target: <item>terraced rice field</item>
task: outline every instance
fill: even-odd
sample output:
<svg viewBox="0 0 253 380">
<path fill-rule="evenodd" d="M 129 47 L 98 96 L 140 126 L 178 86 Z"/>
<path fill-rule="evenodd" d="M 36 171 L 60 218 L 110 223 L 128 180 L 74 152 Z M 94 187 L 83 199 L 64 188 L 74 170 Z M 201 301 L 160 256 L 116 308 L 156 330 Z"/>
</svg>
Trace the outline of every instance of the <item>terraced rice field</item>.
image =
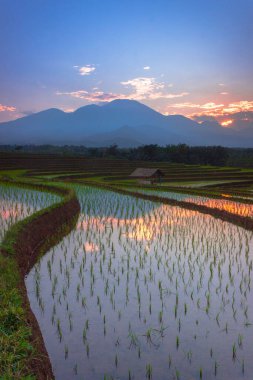
<svg viewBox="0 0 253 380">
<path fill-rule="evenodd" d="M 103 178 L 106 182 L 123 180 L 129 181 L 129 175 L 138 167 L 158 167 L 165 173 L 164 182 L 167 184 L 181 186 L 185 184 L 188 186 L 195 183 L 201 182 L 205 185 L 216 183 L 243 181 L 253 181 L 253 170 L 244 170 L 240 168 L 218 167 L 178 164 L 162 162 L 136 161 L 131 161 L 119 159 L 99 158 L 68 157 L 53 155 L 33 155 L 25 154 L 4 154 L 0 153 L 0 170 L 15 170 L 20 169 L 27 170 L 30 177 L 67 176 L 82 178 Z"/>
<path fill-rule="evenodd" d="M 251 380 L 253 371 L 253 312 L 252 295 L 253 235 L 252 227 L 253 207 L 252 200 L 253 170 L 164 163 L 140 162 L 110 159 L 87 159 L 80 157 L 65 157 L 18 154 L 2 157 L 0 153 L 0 177 L 9 183 L 0 187 L 0 205 L 1 241 L 9 228 L 19 220 L 60 200 L 60 196 L 12 187 L 11 182 L 17 178 L 31 184 L 42 182 L 51 186 L 52 182 L 63 182 L 61 186 L 75 188 L 82 211 L 73 231 L 59 243 L 50 249 L 35 265 L 25 279 L 30 304 L 39 324 L 56 379 L 123 380 L 144 379 L 207 380 Z M 140 186 L 138 180 L 128 177 L 136 167 L 158 167 L 166 174 L 163 184 Z M 248 230 L 218 219 L 221 215 L 220 209 L 249 220 Z M 201 206 L 216 210 L 212 215 L 204 214 L 183 207 L 183 202 Z M 160 202 L 152 202 L 141 198 L 142 194 L 154 195 L 160 198 Z M 4 303 L 8 313 L 12 310 L 7 300 L 16 301 L 11 290 Z M 182 202 L 181 207 L 168 205 L 163 199 L 170 199 Z M 140 193 L 140 197 L 120 194 L 121 190 Z M 71 218 L 70 205 L 66 214 L 62 205 L 63 216 Z M 198 189 L 192 190 L 184 187 L 198 185 Z M 78 203 L 75 197 L 74 205 L 78 213 Z M 49 232 L 54 235 L 54 224 Z M 0 327 L 3 322 L 0 311 Z M 17 354 L 15 365 L 20 359 Z M 115 191 L 105 190 L 106 186 Z M 27 375 L 33 375 L 32 370 Z"/>
<path fill-rule="evenodd" d="M 12 225 L 37 211 L 47 207 L 56 202 L 60 199 L 57 195 L 50 194 L 32 190 L 22 189 L 15 187 L 8 186 L 4 185 L 0 185 L 0 240 L 1 242 L 6 232 Z"/>
<path fill-rule="evenodd" d="M 81 213 L 75 229 L 59 244 L 50 250 L 33 268 L 26 280 L 27 290 L 32 308 L 39 323 L 54 370 L 56 379 L 157 379 L 226 379 L 235 380 L 251 378 L 253 371 L 252 355 L 253 323 L 252 285 L 253 233 L 197 212 L 143 200 L 89 187 L 80 186 L 76 188 L 81 206 Z"/>
<path fill-rule="evenodd" d="M 164 191 L 144 189 L 137 188 L 133 190 L 141 194 L 148 194 L 170 199 L 171 199 L 193 203 L 211 208 L 228 211 L 233 214 L 240 215 L 245 217 L 249 217 L 253 218 L 253 204 L 241 203 L 223 199 L 218 199 L 210 198 L 202 196 L 185 194 L 180 193 L 176 193 L 168 191 Z M 246 197 L 243 199 L 252 199 Z"/>
</svg>

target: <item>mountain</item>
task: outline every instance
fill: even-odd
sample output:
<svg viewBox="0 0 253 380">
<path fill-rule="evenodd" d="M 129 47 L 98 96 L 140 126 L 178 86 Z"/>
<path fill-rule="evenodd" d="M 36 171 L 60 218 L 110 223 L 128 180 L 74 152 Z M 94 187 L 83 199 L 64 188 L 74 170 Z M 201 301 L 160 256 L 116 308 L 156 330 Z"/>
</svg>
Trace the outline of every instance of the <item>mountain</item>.
<svg viewBox="0 0 253 380">
<path fill-rule="evenodd" d="M 71 113 L 67 113 L 54 108 L 43 111 L 12 121 L 0 123 L 0 144 L 51 144 L 60 145 L 65 144 L 95 146 L 106 146 L 115 143 L 123 147 L 154 143 L 162 145 L 184 143 L 191 145 L 213 145 L 236 146 L 252 146 L 253 138 L 250 142 L 249 136 L 253 136 L 252 129 L 247 128 L 247 139 L 243 138 L 239 131 L 221 127 L 217 121 L 205 121 L 201 123 L 180 115 L 173 115 L 165 116 L 141 103 L 131 100 L 122 100 L 118 99 L 102 105 L 89 105 L 82 107 Z"/>
</svg>

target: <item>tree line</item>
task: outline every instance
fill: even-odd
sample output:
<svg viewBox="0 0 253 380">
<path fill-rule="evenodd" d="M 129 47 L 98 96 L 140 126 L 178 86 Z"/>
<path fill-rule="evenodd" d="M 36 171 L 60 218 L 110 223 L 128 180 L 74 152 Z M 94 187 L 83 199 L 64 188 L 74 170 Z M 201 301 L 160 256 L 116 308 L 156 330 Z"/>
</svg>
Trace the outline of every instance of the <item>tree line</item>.
<svg viewBox="0 0 253 380">
<path fill-rule="evenodd" d="M 230 166 L 253 167 L 253 148 L 228 148 L 220 146 L 189 146 L 184 144 L 161 146 L 154 144 L 144 145 L 132 148 L 121 148 L 115 144 L 107 147 L 86 147 L 82 145 L 78 146 L 67 145 L 63 146 L 43 145 L 38 146 L 32 145 L 26 145 L 22 146 L 16 145 L 4 145 L 0 146 L 0 151 L 5 152 L 22 152 L 42 154 L 59 154 L 67 156 L 71 156 L 75 155 L 87 157 L 101 157 L 133 160 L 152 161 L 164 161 L 173 163 L 196 164 L 203 165 Z"/>
</svg>

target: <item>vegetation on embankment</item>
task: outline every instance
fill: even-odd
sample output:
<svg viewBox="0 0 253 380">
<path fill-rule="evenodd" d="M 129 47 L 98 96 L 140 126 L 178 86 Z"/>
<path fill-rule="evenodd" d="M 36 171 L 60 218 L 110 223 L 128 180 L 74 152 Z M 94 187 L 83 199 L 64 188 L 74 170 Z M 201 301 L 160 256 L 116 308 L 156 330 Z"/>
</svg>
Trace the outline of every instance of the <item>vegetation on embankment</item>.
<svg viewBox="0 0 253 380">
<path fill-rule="evenodd" d="M 0 379 L 53 379 L 52 369 L 38 324 L 31 310 L 27 296 L 24 278 L 36 261 L 38 257 L 64 237 L 74 227 L 80 208 L 74 190 L 58 186 L 10 181 L 5 184 L 58 194 L 62 197 L 61 201 L 47 208 L 35 213 L 29 217 L 15 224 L 6 234 L 0 248 L 0 301 L 1 305 L 0 316 L 0 345 L 1 349 L 0 362 Z"/>
</svg>

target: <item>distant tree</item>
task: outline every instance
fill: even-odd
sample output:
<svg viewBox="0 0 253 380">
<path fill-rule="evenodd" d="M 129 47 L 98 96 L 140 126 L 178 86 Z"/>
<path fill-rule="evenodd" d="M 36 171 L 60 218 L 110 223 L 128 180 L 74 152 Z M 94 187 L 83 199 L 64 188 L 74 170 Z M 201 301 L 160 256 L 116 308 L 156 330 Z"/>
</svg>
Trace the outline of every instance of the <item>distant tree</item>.
<svg viewBox="0 0 253 380">
<path fill-rule="evenodd" d="M 142 152 L 142 159 L 147 160 L 155 160 L 158 154 L 159 150 L 159 148 L 157 144 L 148 144 L 150 145 L 145 145 L 141 147 L 140 148 Z"/>
<path fill-rule="evenodd" d="M 117 144 L 114 144 L 108 147 L 106 153 L 108 154 L 106 155 L 112 156 L 116 156 L 118 152 L 118 148 Z"/>
<path fill-rule="evenodd" d="M 88 148 L 88 156 L 95 157 L 99 157 L 99 148 Z"/>
<path fill-rule="evenodd" d="M 16 151 L 18 151 L 22 150 L 23 146 L 20 145 L 16 145 L 15 148 Z"/>
</svg>

